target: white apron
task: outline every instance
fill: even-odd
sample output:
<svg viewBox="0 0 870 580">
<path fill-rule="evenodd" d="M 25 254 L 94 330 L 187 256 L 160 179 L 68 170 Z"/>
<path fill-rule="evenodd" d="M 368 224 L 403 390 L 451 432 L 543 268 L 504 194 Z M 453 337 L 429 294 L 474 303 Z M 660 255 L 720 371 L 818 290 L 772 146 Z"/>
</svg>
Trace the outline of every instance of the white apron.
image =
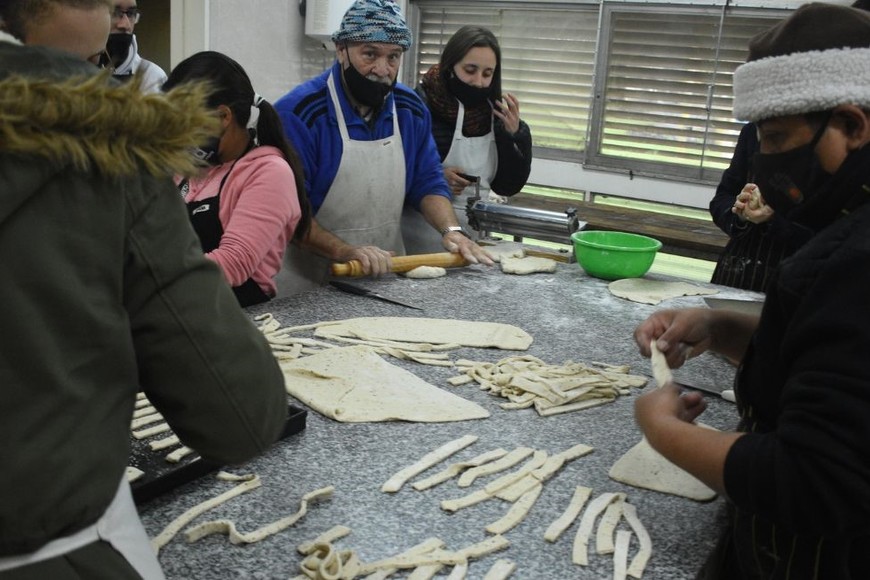
<svg viewBox="0 0 870 580">
<path fill-rule="evenodd" d="M 373 141 L 359 141 L 350 139 L 345 119 L 336 91 L 333 75 L 329 75 L 327 84 L 336 112 L 343 145 L 342 157 L 334 180 L 316 216 L 317 223 L 351 245 L 373 245 L 402 255 L 406 251 L 402 242 L 400 221 L 405 197 L 406 167 L 395 102 L 393 104 L 393 136 Z M 330 261 L 294 246 L 288 247 L 281 270 L 276 277 L 278 297 L 288 296 L 318 287 L 327 280 Z"/>
<path fill-rule="evenodd" d="M 138 515 L 132 496 L 131 490 L 125 474 L 112 501 L 103 515 L 96 523 L 71 535 L 53 540 L 34 552 L 27 554 L 0 558 L 0 571 L 9 570 L 59 557 L 79 549 L 100 540 L 107 542 L 124 557 L 135 571 L 141 575 L 144 580 L 166 580 L 156 556 L 151 548 L 149 539 Z"/>
<path fill-rule="evenodd" d="M 480 196 L 484 201 L 489 198 L 490 184 L 496 173 L 498 161 L 493 126 L 486 135 L 471 137 L 464 136 L 462 130 L 464 119 L 464 107 L 461 101 L 458 105 L 456 125 L 451 146 L 446 157 L 442 162 L 442 167 L 460 167 L 463 173 L 480 177 Z M 419 212 L 408 206 L 402 213 L 402 231 L 406 249 L 409 254 L 444 252 L 441 235 L 432 228 Z M 459 224 L 476 240 L 476 232 L 469 227 L 466 211 L 468 197 L 474 194 L 475 188 L 473 183 L 459 195 L 453 197 L 453 205 Z"/>
</svg>

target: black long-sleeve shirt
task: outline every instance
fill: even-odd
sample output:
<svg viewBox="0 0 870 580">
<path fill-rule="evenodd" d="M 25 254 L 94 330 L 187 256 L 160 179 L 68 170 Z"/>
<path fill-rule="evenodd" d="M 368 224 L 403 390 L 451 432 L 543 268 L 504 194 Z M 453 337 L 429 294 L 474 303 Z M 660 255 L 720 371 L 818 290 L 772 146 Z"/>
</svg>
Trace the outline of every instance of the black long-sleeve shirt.
<svg viewBox="0 0 870 580">
<path fill-rule="evenodd" d="M 792 222 L 777 211 L 768 222 L 757 224 L 743 220 L 731 211 L 737 196 L 746 184 L 752 181 L 752 159 L 759 149 L 756 126 L 749 122 L 742 129 L 729 166 L 723 173 L 715 194 L 708 207 L 714 222 L 730 239 L 714 271 L 711 282 L 754 291 L 765 291 L 772 274 L 783 258 L 791 254 L 811 237 L 813 232 Z"/>
</svg>

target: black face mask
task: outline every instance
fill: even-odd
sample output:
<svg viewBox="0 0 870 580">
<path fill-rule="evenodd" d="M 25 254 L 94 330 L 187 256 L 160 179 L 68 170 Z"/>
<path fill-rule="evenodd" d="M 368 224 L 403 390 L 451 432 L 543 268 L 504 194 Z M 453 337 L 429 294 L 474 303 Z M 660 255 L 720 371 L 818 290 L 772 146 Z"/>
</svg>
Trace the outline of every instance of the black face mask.
<svg viewBox="0 0 870 580">
<path fill-rule="evenodd" d="M 464 106 L 469 107 L 480 105 L 489 99 L 491 95 L 491 87 L 480 88 L 468 84 L 459 79 L 455 74 L 451 73 L 448 79 L 448 89 Z"/>
<path fill-rule="evenodd" d="M 350 62 L 343 72 L 344 79 L 348 89 L 354 98 L 362 104 L 370 107 L 377 108 L 381 106 L 387 96 L 392 90 L 395 84 L 394 80 L 392 84 L 387 84 L 371 80 L 362 75 Z"/>
<path fill-rule="evenodd" d="M 220 137 L 212 137 L 204 144 L 199 147 L 192 150 L 193 155 L 201 162 L 209 165 L 216 166 L 221 164 L 219 156 L 219 151 Z"/>
<path fill-rule="evenodd" d="M 781 153 L 767 154 L 756 153 L 753 158 L 754 181 L 758 186 L 765 201 L 776 212 L 787 212 L 815 194 L 832 176 L 822 168 L 820 161 L 815 152 L 815 147 L 826 129 L 829 119 L 826 119 L 808 144 Z"/>
<path fill-rule="evenodd" d="M 108 37 L 106 49 L 114 63 L 119 63 L 126 59 L 129 53 L 133 38 L 132 34 L 125 33 L 111 33 Z"/>
</svg>

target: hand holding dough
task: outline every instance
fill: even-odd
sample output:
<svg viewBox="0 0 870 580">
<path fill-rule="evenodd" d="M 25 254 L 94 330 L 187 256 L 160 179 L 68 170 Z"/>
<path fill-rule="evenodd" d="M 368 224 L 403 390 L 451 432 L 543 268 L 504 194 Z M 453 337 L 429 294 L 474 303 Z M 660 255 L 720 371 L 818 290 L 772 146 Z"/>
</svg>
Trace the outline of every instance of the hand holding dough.
<svg viewBox="0 0 870 580">
<path fill-rule="evenodd" d="M 665 356 L 658 348 L 655 340 L 651 340 L 650 344 L 651 352 L 651 362 L 652 372 L 658 386 L 662 387 L 666 384 L 673 381 L 673 376 L 668 364 Z"/>
</svg>

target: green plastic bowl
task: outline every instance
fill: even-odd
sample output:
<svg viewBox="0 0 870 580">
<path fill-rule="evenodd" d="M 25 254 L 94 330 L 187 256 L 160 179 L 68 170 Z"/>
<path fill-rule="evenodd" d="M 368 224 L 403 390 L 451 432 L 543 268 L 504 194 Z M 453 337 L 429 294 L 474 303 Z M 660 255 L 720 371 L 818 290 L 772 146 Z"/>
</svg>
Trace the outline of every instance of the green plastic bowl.
<svg viewBox="0 0 870 580">
<path fill-rule="evenodd" d="M 571 236 L 573 243 L 577 262 L 589 275 L 608 280 L 642 277 L 650 268 L 657 252 L 662 246 L 661 242 L 653 238 L 641 235 L 623 232 L 590 230 L 574 232 Z"/>
</svg>

